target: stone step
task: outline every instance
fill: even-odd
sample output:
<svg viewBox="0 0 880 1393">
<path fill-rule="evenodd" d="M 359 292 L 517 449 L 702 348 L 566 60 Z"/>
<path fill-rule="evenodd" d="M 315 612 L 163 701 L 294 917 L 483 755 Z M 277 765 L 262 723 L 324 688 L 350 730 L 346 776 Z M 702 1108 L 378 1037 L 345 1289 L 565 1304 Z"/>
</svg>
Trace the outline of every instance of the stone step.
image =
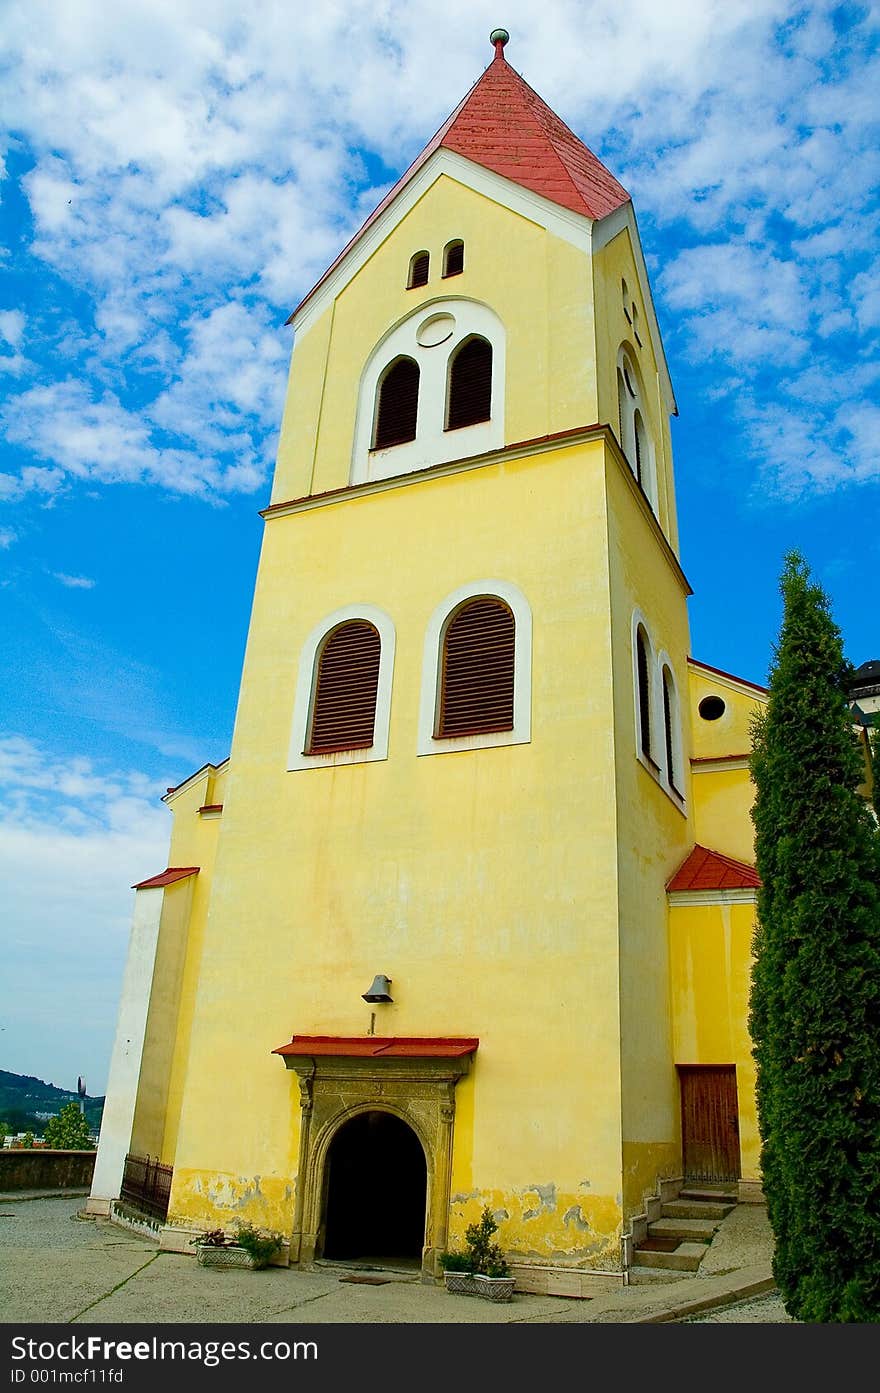
<svg viewBox="0 0 880 1393">
<path fill-rule="evenodd" d="M 704 1243 L 682 1242 L 672 1251 L 655 1251 L 647 1250 L 641 1246 L 636 1247 L 633 1260 L 635 1266 L 643 1267 L 662 1268 L 691 1272 L 696 1271 L 707 1249 Z"/>
<path fill-rule="evenodd" d="M 665 1267 L 651 1267 L 634 1266 L 630 1267 L 629 1285 L 646 1285 L 675 1282 L 675 1281 L 686 1282 L 693 1280 L 694 1276 L 692 1272 L 672 1269 Z"/>
<path fill-rule="evenodd" d="M 709 1186 L 700 1187 L 692 1186 L 685 1186 L 679 1192 L 678 1198 L 689 1200 L 704 1200 L 708 1201 L 735 1204 L 737 1201 L 738 1187 L 720 1185 L 715 1187 Z"/>
<path fill-rule="evenodd" d="M 705 1218 L 662 1218 L 648 1224 L 648 1235 L 652 1238 L 676 1239 L 680 1241 L 688 1241 L 710 1243 L 718 1229 L 719 1221 L 706 1220 Z"/>
<path fill-rule="evenodd" d="M 707 1201 L 698 1201 L 677 1199 L 663 1203 L 661 1207 L 661 1219 L 690 1219 L 721 1220 L 735 1208 L 734 1203 L 711 1203 Z"/>
</svg>

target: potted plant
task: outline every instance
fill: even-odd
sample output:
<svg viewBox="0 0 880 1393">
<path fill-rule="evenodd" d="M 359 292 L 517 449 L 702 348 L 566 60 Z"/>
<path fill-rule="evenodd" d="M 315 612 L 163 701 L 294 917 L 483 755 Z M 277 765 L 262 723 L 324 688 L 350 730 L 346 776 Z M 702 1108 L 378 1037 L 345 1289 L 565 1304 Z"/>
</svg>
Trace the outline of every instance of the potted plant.
<svg viewBox="0 0 880 1393">
<path fill-rule="evenodd" d="M 197 1236 L 193 1241 L 197 1248 L 197 1262 L 202 1266 L 223 1269 L 235 1267 L 256 1270 L 265 1268 L 274 1256 L 282 1251 L 284 1240 L 281 1234 L 261 1230 L 252 1224 L 240 1224 L 234 1235 L 230 1236 L 222 1229 L 216 1229 Z"/>
<path fill-rule="evenodd" d="M 447 1291 L 470 1295 L 475 1294 L 475 1288 L 473 1268 L 473 1261 L 469 1253 L 462 1251 L 448 1251 L 440 1254 L 440 1264 L 443 1269 L 445 1285 Z"/>
<path fill-rule="evenodd" d="M 516 1279 L 511 1276 L 509 1266 L 497 1244 L 492 1244 L 488 1251 L 484 1271 L 477 1273 L 474 1278 L 478 1295 L 493 1301 L 509 1301 L 512 1297 Z"/>
<path fill-rule="evenodd" d="M 441 1254 L 440 1261 L 444 1271 L 447 1290 L 473 1295 L 478 1295 L 493 1301 L 506 1301 L 512 1298 L 515 1282 L 500 1246 L 491 1240 L 499 1228 L 488 1206 L 484 1206 L 479 1223 L 468 1226 L 465 1236 L 467 1251 L 451 1251 Z"/>
<path fill-rule="evenodd" d="M 474 1263 L 474 1279 L 476 1294 L 494 1301 L 506 1301 L 512 1298 L 515 1279 L 509 1275 L 509 1268 L 500 1246 L 492 1240 L 499 1227 L 488 1206 L 484 1206 L 479 1223 L 470 1225 L 466 1231 L 466 1242 Z"/>
</svg>

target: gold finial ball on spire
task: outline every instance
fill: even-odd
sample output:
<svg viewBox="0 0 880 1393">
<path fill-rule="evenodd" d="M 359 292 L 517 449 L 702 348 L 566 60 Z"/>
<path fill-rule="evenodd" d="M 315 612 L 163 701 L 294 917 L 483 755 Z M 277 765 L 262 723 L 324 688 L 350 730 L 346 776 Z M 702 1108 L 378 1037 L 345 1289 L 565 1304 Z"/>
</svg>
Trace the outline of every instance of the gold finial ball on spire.
<svg viewBox="0 0 880 1393">
<path fill-rule="evenodd" d="M 504 46 L 509 42 L 510 36 L 508 31 L 502 28 L 497 28 L 492 31 L 489 37 L 490 42 L 495 46 L 496 54 L 500 54 L 503 50 Z"/>
</svg>

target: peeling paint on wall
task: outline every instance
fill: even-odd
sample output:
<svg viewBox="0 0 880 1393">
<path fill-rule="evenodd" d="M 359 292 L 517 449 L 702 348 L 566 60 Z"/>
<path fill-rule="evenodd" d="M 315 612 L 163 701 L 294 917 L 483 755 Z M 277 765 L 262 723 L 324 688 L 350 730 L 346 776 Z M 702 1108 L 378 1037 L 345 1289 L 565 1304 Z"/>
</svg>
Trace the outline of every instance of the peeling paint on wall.
<svg viewBox="0 0 880 1393">
<path fill-rule="evenodd" d="M 565 1212 L 563 1219 L 563 1223 L 567 1225 L 571 1224 L 582 1230 L 589 1230 L 589 1222 L 584 1218 L 579 1206 L 573 1206 Z"/>
<path fill-rule="evenodd" d="M 175 1168 L 167 1223 L 180 1226 L 193 1225 L 209 1228 L 221 1227 L 232 1231 L 243 1221 L 287 1235 L 292 1231 L 295 1184 L 290 1177 L 240 1176 Z"/>
<path fill-rule="evenodd" d="M 449 1247 L 462 1247 L 467 1226 L 477 1221 L 485 1204 L 500 1225 L 496 1239 L 510 1261 L 619 1271 L 621 1266 L 622 1211 L 619 1201 L 609 1197 L 560 1192 L 553 1182 L 511 1193 L 499 1192 L 479 1192 L 475 1195 L 453 1196 L 450 1217 Z"/>
</svg>

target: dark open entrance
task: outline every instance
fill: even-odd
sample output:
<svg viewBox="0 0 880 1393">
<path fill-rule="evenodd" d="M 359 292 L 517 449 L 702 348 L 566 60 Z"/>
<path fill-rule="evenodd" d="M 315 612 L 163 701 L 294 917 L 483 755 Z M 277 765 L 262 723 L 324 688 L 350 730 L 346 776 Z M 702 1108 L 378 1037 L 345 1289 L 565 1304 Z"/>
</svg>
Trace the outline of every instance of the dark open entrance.
<svg viewBox="0 0 880 1393">
<path fill-rule="evenodd" d="M 398 1117 L 377 1110 L 356 1116 L 341 1127 L 331 1143 L 327 1159 L 326 1220 L 323 1257 L 339 1259 L 421 1259 L 425 1232 L 427 1170 L 423 1149 L 414 1131 Z"/>
</svg>

